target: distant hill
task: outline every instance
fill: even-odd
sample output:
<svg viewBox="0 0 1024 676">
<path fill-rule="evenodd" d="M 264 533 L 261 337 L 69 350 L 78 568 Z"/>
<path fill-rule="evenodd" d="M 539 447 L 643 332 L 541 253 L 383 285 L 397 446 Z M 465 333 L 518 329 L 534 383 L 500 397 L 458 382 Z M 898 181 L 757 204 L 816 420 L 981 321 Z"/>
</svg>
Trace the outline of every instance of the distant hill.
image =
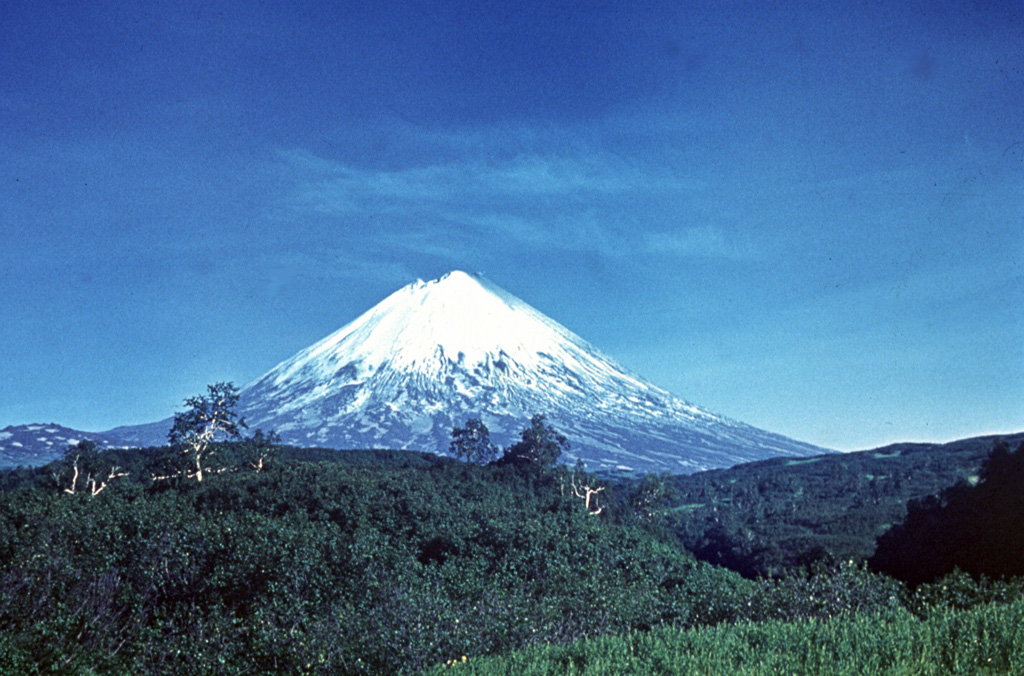
<svg viewBox="0 0 1024 676">
<path fill-rule="evenodd" d="M 155 423 L 117 428 L 103 432 L 89 432 L 66 427 L 55 423 L 38 423 L 8 426 L 0 430 L 0 470 L 11 469 L 18 467 L 36 467 L 44 465 L 62 456 L 66 448 L 83 440 L 90 440 L 96 443 L 100 449 L 117 448 L 141 448 L 165 444 L 168 432 L 173 424 L 172 418 Z"/>
<path fill-rule="evenodd" d="M 90 433 L 65 427 L 54 423 L 10 426 L 0 429 L 0 469 L 11 469 L 19 466 L 32 467 L 44 465 L 62 456 L 67 447 L 85 439 L 95 440 L 100 447 L 105 448 L 118 445 L 102 434 Z"/>
<path fill-rule="evenodd" d="M 999 438 L 1015 447 L 1024 440 L 1024 433 L 977 437 L 941 444 L 902 443 L 866 451 L 799 459 L 779 458 L 670 479 L 677 495 L 667 523 L 699 558 L 735 569 L 747 576 L 774 575 L 819 560 L 867 559 L 874 551 L 876 538 L 905 517 L 907 501 L 935 494 L 960 480 L 976 483 L 979 468 Z"/>
</svg>

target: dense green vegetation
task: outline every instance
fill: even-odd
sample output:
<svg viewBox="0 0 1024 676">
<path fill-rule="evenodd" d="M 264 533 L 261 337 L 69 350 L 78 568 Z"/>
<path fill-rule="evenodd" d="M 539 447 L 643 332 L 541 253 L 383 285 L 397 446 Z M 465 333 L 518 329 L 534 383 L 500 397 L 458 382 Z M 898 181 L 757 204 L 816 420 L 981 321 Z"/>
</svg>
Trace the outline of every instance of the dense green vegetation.
<svg viewBox="0 0 1024 676">
<path fill-rule="evenodd" d="M 217 442 L 203 431 L 234 422 L 220 407 L 235 393 L 217 385 L 207 396 L 190 400 L 193 417 L 181 416 L 172 447 L 101 452 L 83 442 L 48 467 L 0 474 L 0 674 L 234 674 L 269 673 L 410 674 L 445 667 L 468 673 L 854 673 L 930 673 L 1019 673 L 1024 586 L 1020 578 L 993 580 L 956 573 L 912 588 L 857 561 L 819 558 L 776 578 L 746 579 L 736 572 L 695 559 L 675 535 L 689 533 L 682 518 L 704 508 L 685 495 L 684 480 L 653 476 L 631 483 L 613 483 L 554 463 L 569 442 L 536 415 L 517 442 L 499 454 L 480 424 L 453 432 L 462 455 L 484 465 L 401 451 L 337 451 L 280 447 L 271 433 Z M 751 523 L 745 509 L 772 516 L 737 486 L 744 481 L 735 477 L 706 494 L 724 523 Z M 786 486 L 806 496 L 818 479 L 789 479 L 785 471 L 758 480 L 777 507 Z M 813 467 L 819 459 L 780 467 Z"/>
<path fill-rule="evenodd" d="M 696 562 L 682 550 L 637 528 L 611 525 L 594 516 L 560 483 L 568 474 L 529 475 L 514 466 L 482 467 L 409 454 L 409 467 L 379 466 L 376 454 L 334 454 L 340 462 L 302 462 L 283 458 L 259 472 L 238 470 L 195 481 L 152 481 L 145 465 L 162 454 L 155 449 L 119 466 L 129 474 L 98 494 L 66 491 L 44 471 L 29 474 L 0 495 L 0 652 L 17 673 L 250 673 L 254 671 L 377 673 L 412 671 L 459 655 L 498 653 L 535 642 L 558 642 L 672 622 L 695 624 L 722 619 L 740 581 L 733 573 Z M 217 450 L 221 458 L 240 450 L 227 443 Z"/>
<path fill-rule="evenodd" d="M 942 610 L 922 620 L 901 609 L 861 614 L 825 621 L 818 619 L 731 624 L 685 630 L 669 626 L 651 632 L 609 636 L 568 645 L 542 645 L 506 656 L 483 659 L 458 660 L 429 672 L 435 676 L 546 676 L 554 673 L 575 676 L 666 676 L 773 676 L 779 674 L 826 674 L 830 676 L 919 676 L 1024 674 L 1024 600 L 1008 605 L 988 605 L 965 611 Z"/>
<path fill-rule="evenodd" d="M 873 554 L 877 538 L 906 517 L 908 502 L 925 499 L 961 481 L 967 485 L 978 481 L 982 465 L 998 441 L 997 437 L 983 437 L 946 444 L 901 444 L 870 451 L 797 459 L 781 458 L 697 474 L 667 478 L 672 497 L 664 522 L 698 558 L 737 570 L 747 577 L 778 576 L 818 561 L 865 560 Z M 1004 442 L 1016 446 L 1024 441 L 1024 435 L 1007 436 Z"/>
<path fill-rule="evenodd" d="M 726 622 L 696 628 L 660 627 L 648 632 L 604 636 L 569 644 L 536 646 L 493 658 L 454 660 L 430 672 L 486 676 L 560 673 L 596 676 L 619 674 L 769 675 L 780 674 L 878 675 L 889 674 L 1024 674 L 1024 527 L 1024 442 L 1014 451 L 1002 440 L 983 461 L 976 481 L 961 481 L 924 500 L 911 500 L 905 521 L 892 527 L 879 540 L 871 565 L 909 584 L 904 587 L 851 561 L 832 568 L 819 561 L 804 575 L 790 573 L 779 580 L 758 582 L 763 594 L 750 596 L 746 613 L 733 613 Z M 640 484 L 666 498 L 666 477 Z M 777 605 L 772 608 L 758 605 L 771 598 Z"/>
<path fill-rule="evenodd" d="M 1007 443 L 1000 441 L 982 467 L 979 484 L 960 482 L 924 500 L 910 502 L 906 520 L 892 528 L 879 539 L 877 549 L 870 562 L 874 568 L 890 574 L 912 585 L 932 581 L 957 569 L 978 576 L 1004 577 L 1024 576 L 1024 442 L 1012 453 Z"/>
</svg>

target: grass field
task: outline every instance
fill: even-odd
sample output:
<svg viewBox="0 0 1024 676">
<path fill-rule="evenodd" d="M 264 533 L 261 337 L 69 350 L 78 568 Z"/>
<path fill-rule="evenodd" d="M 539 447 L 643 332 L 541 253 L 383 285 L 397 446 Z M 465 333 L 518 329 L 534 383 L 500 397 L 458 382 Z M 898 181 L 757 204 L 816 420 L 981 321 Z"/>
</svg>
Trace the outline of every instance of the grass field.
<svg viewBox="0 0 1024 676">
<path fill-rule="evenodd" d="M 745 676 L 809 675 L 836 676 L 911 676 L 1024 674 L 1024 600 L 1007 605 L 992 604 L 965 611 L 939 610 L 923 621 L 904 609 L 877 614 L 862 614 L 822 621 L 772 622 L 716 626 L 684 631 L 670 628 L 585 641 L 566 646 L 538 646 L 509 655 L 486 659 L 454 657 L 453 661 L 428 673 L 435 675 L 454 674 L 461 676 L 535 676 L 559 674 L 578 676 L 656 675 Z"/>
</svg>

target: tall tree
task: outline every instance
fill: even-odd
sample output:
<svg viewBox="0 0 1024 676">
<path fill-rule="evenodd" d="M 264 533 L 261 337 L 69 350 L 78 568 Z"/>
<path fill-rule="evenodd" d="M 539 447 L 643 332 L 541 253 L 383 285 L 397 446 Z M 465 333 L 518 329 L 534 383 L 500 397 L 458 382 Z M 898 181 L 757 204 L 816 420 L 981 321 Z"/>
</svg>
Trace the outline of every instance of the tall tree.
<svg viewBox="0 0 1024 676">
<path fill-rule="evenodd" d="M 208 386 L 206 395 L 193 396 L 184 401 L 189 410 L 175 414 L 173 427 L 168 434 L 169 441 L 181 462 L 180 473 L 173 475 L 202 481 L 205 473 L 216 471 L 209 467 L 208 463 L 216 448 L 214 442 L 219 439 L 236 440 L 241 439 L 241 430 L 247 428 L 245 421 L 239 417 L 234 410 L 239 398 L 238 390 L 231 382 L 221 382 Z"/>
<path fill-rule="evenodd" d="M 497 456 L 499 450 L 497 446 L 490 441 L 488 427 L 479 419 L 468 419 L 464 428 L 453 428 L 451 434 L 452 438 L 449 449 L 451 454 L 456 457 L 471 462 L 485 464 L 494 460 Z"/>
<path fill-rule="evenodd" d="M 570 445 L 566 437 L 558 432 L 546 422 L 546 417 L 542 414 L 537 414 L 531 417 L 530 426 L 522 430 L 520 440 L 508 448 L 500 460 L 499 464 L 509 464 L 514 466 L 535 468 L 539 471 L 554 466 L 563 452 L 569 449 Z"/>
</svg>

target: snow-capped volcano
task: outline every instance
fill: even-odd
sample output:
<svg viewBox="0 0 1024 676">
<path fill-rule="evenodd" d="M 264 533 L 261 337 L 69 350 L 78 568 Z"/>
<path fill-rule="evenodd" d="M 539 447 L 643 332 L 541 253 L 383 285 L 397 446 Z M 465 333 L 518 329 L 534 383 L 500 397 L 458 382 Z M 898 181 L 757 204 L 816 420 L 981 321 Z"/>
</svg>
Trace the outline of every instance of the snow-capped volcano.
<svg viewBox="0 0 1024 676">
<path fill-rule="evenodd" d="M 251 426 L 277 430 L 284 441 L 298 445 L 343 448 L 396 448 L 446 453 L 452 427 L 463 425 L 468 418 L 482 418 L 497 443 L 508 444 L 535 413 L 542 413 L 572 444 L 568 460 L 581 459 L 593 470 L 692 472 L 780 455 L 809 456 L 826 450 L 732 421 L 682 401 L 622 367 L 564 327 L 480 276 L 455 271 L 433 282 L 418 281 L 400 289 L 349 324 L 287 360 L 242 389 L 240 409 Z"/>
</svg>

